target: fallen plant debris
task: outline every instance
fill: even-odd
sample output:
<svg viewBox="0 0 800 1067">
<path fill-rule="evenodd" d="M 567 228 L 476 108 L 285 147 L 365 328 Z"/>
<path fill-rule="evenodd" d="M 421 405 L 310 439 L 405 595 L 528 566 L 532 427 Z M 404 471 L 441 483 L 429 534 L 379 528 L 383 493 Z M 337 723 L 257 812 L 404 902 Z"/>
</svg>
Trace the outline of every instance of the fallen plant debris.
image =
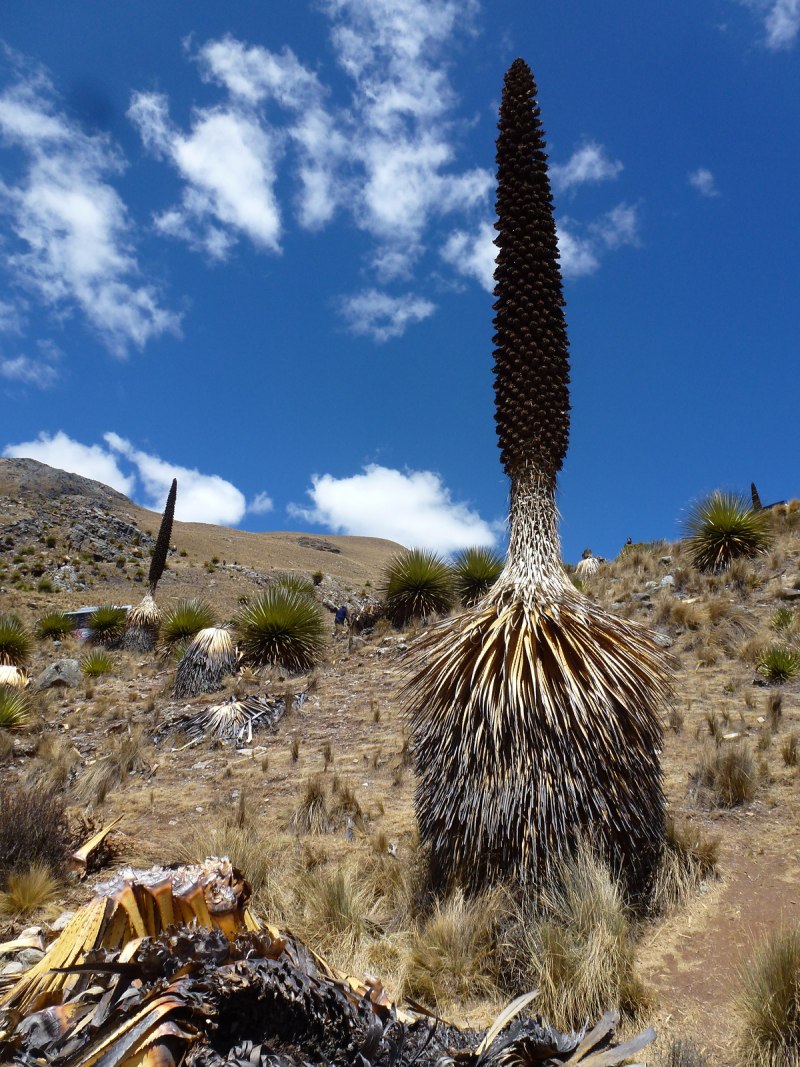
<svg viewBox="0 0 800 1067">
<path fill-rule="evenodd" d="M 262 697 L 249 696 L 243 697 L 233 696 L 225 701 L 199 709 L 185 707 L 171 713 L 157 729 L 154 739 L 156 745 L 168 735 L 178 732 L 186 736 L 189 743 L 196 743 L 207 738 L 216 738 L 235 741 L 237 748 L 252 742 L 254 729 L 274 729 L 286 711 L 286 697 L 270 697 L 266 695 Z M 308 697 L 305 691 L 293 695 L 291 706 L 294 710 L 302 707 Z"/>
<path fill-rule="evenodd" d="M 651 1029 L 622 1045 L 613 1043 L 618 1017 L 610 1012 L 590 1031 L 561 1034 L 539 1018 L 521 1015 L 536 994 L 525 994 L 508 1006 L 486 1033 L 460 1031 L 422 1009 L 404 1012 L 391 1003 L 377 979 L 358 980 L 338 972 L 289 933 L 257 922 L 248 909 L 249 885 L 226 858 L 186 867 L 125 870 L 98 888 L 98 895 L 75 916 L 39 963 L 30 968 L 0 999 L 0 1060 L 24 1066 L 50 1064 L 77 1067 L 295 1067 L 408 1067 L 413 1064 L 447 1067 L 555 1067 L 561 1065 L 612 1067 L 628 1059 L 655 1037 Z"/>
</svg>

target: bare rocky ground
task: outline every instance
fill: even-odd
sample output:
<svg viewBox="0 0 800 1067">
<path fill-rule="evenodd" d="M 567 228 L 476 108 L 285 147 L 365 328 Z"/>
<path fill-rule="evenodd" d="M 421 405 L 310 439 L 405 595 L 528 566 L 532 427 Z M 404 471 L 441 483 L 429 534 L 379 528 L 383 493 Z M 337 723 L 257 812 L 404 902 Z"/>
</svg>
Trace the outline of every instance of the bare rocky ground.
<svg viewBox="0 0 800 1067">
<path fill-rule="evenodd" d="M 231 682 L 224 693 L 177 704 L 170 697 L 175 665 L 152 656 L 116 652 L 113 674 L 36 694 L 34 725 L 17 736 L 0 769 L 2 779 L 30 788 L 61 779 L 75 815 L 89 814 L 102 821 L 124 817 L 113 839 L 119 862 L 174 862 L 187 837 L 213 843 L 220 827 L 242 810 L 289 863 L 301 853 L 307 866 L 372 856 L 377 848 L 402 855 L 414 851 L 413 773 L 398 692 L 406 675 L 402 653 L 415 634 L 380 628 L 364 638 L 331 637 L 323 663 L 309 676 L 288 679 L 275 672 Z M 721 839 L 720 874 L 685 909 L 644 929 L 638 947 L 638 970 L 653 992 L 652 1022 L 662 1034 L 692 1038 L 715 1067 L 735 1064 L 737 973 L 756 942 L 783 922 L 800 920 L 800 775 L 783 757 L 786 739 L 800 731 L 800 689 L 796 681 L 782 686 L 782 714 L 771 732 L 767 704 L 770 693 L 755 673 L 756 650 L 777 639 L 769 623 L 782 604 L 800 610 L 800 526 L 776 517 L 778 539 L 770 554 L 723 577 L 701 577 L 691 570 L 680 545 L 635 546 L 587 582 L 587 592 L 617 611 L 655 626 L 677 664 L 674 706 L 665 730 L 663 762 L 670 811 Z M 160 518 L 104 487 L 28 461 L 0 461 L 0 614 L 13 611 L 31 626 L 45 611 L 112 602 L 134 605 L 144 595 L 150 544 Z M 398 547 L 386 541 L 289 533 L 249 534 L 217 527 L 175 523 L 173 552 L 157 595 L 161 607 L 184 596 L 204 596 L 225 620 L 235 614 L 240 597 L 278 572 L 324 573 L 318 594 L 332 604 L 372 597 L 384 564 Z M 274 696 L 307 693 L 303 705 L 288 712 L 273 732 L 259 731 L 245 748 L 170 733 L 153 744 L 159 725 L 180 708 L 212 704 L 233 691 Z M 752 801 L 723 809 L 696 782 L 695 772 L 704 746 L 744 744 L 754 750 L 759 780 Z M 309 778 L 353 789 L 361 814 L 338 822 L 331 833 L 299 836 L 289 828 Z M 122 738 L 138 737 L 139 768 L 108 785 L 96 771 Z M 58 646 L 38 642 L 30 669 L 33 677 L 59 657 L 79 657 L 85 650 L 71 637 Z M 498 1004 L 475 1000 L 456 1021 L 480 1022 L 495 1014 Z M 67 888 L 54 913 L 85 900 L 90 888 L 78 883 Z"/>
</svg>

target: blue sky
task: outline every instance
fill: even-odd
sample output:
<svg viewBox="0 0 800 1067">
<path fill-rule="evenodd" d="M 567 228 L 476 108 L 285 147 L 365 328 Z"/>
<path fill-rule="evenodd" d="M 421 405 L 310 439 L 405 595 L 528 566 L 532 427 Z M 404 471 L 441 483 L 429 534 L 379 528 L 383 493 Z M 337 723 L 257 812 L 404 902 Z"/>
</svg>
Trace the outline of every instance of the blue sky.
<svg viewBox="0 0 800 1067">
<path fill-rule="evenodd" d="M 675 536 L 689 502 L 716 487 L 747 489 L 754 479 L 765 501 L 798 494 L 797 368 L 800 260 L 800 0 L 708 0 L 668 5 L 652 0 L 491 0 L 292 0 L 115 4 L 12 0 L 4 9 L 0 74 L 0 453 L 26 456 L 97 478 L 160 510 L 173 475 L 179 479 L 177 517 L 259 529 L 303 529 L 383 536 L 448 552 L 467 544 L 501 544 L 508 495 L 493 428 L 491 292 L 495 127 L 504 70 L 520 54 L 536 76 L 552 167 L 571 343 L 573 412 L 570 449 L 558 492 L 565 557 L 574 561 L 586 545 L 609 556 L 625 541 Z"/>
</svg>

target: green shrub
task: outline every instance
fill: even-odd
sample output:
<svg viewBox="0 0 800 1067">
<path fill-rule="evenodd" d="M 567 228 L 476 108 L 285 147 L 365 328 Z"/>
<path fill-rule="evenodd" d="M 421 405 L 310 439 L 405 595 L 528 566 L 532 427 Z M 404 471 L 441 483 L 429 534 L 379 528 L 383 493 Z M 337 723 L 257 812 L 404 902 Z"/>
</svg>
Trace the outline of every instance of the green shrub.
<svg viewBox="0 0 800 1067">
<path fill-rule="evenodd" d="M 479 547 L 471 547 L 464 550 L 456 556 L 453 566 L 455 595 L 464 606 L 470 606 L 482 598 L 490 589 L 501 573 L 504 563 L 503 558 L 491 549 Z"/>
<path fill-rule="evenodd" d="M 205 602 L 196 598 L 182 600 L 176 605 L 167 609 L 164 613 L 161 625 L 161 640 L 165 648 L 170 649 L 175 646 L 187 641 L 203 630 L 214 626 L 216 621 L 213 609 Z"/>
<path fill-rule="evenodd" d="M 743 1026 L 741 1041 L 742 1061 L 750 1067 L 783 1067 L 800 1063 L 800 927 L 792 926 L 772 933 L 758 946 L 753 956 L 745 965 L 741 974 L 741 986 L 737 1007 Z"/>
<path fill-rule="evenodd" d="M 792 629 L 794 621 L 794 612 L 792 608 L 787 605 L 782 605 L 775 610 L 770 621 L 770 627 L 778 633 L 784 633 Z"/>
<path fill-rule="evenodd" d="M 779 684 L 787 681 L 800 674 L 800 652 L 788 646 L 775 645 L 762 652 L 757 664 L 757 671 L 765 677 L 771 684 Z"/>
<path fill-rule="evenodd" d="M 104 605 L 99 607 L 89 616 L 88 625 L 90 632 L 90 640 L 95 643 L 110 647 L 117 645 L 121 640 L 124 633 L 127 612 L 125 608 L 112 605 Z"/>
<path fill-rule="evenodd" d="M 394 557 L 389 563 L 384 573 L 382 592 L 387 616 L 397 625 L 402 625 L 415 618 L 424 619 L 433 614 L 444 614 L 451 608 L 454 598 L 453 572 L 446 562 L 437 554 L 421 549 L 411 549 Z"/>
<path fill-rule="evenodd" d="M 28 722 L 30 711 L 29 703 L 25 693 L 19 689 L 8 686 L 0 686 L 0 728 L 12 729 L 22 727 Z"/>
<path fill-rule="evenodd" d="M 309 670 L 316 662 L 323 647 L 325 629 L 322 614 L 315 601 L 303 594 L 274 585 L 251 600 L 235 618 L 234 623 L 239 639 L 239 646 L 244 660 L 254 665 L 274 664 L 291 672 Z"/>
<path fill-rule="evenodd" d="M 36 588 L 38 592 L 45 593 L 52 593 L 54 588 L 52 582 L 46 578 L 42 578 L 37 583 Z"/>
<path fill-rule="evenodd" d="M 80 669 L 83 674 L 88 677 L 98 677 L 110 673 L 114 667 L 114 661 L 107 653 L 100 649 L 96 649 L 86 654 L 81 660 L 80 665 Z"/>
<path fill-rule="evenodd" d="M 718 573 L 728 569 L 734 559 L 751 558 L 766 551 L 771 544 L 772 538 L 768 512 L 754 510 L 744 497 L 733 493 L 717 490 L 693 506 L 685 522 L 685 531 L 688 537 L 688 547 L 693 564 L 700 570 Z"/>
<path fill-rule="evenodd" d="M 0 665 L 6 665 L 22 667 L 27 663 L 30 655 L 32 642 L 29 634 L 17 616 L 11 614 L 0 617 Z"/>
<path fill-rule="evenodd" d="M 37 621 L 34 632 L 36 637 L 40 639 L 62 639 L 73 631 L 73 619 L 63 612 L 55 611 L 46 614 Z"/>
</svg>

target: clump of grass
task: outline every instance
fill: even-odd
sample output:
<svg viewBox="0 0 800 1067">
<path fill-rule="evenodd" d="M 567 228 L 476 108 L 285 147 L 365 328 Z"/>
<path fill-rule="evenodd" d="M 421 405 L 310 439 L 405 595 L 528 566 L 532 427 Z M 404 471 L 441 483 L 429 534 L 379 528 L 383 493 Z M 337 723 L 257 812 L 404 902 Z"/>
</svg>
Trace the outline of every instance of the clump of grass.
<svg viewBox="0 0 800 1067">
<path fill-rule="evenodd" d="M 64 870 L 71 841 L 65 810 L 64 796 L 56 790 L 15 788 L 9 784 L 0 786 L 0 880 L 5 880 L 13 873 L 21 873 L 34 866 L 45 866 L 57 876 Z"/>
<path fill-rule="evenodd" d="M 793 730 L 784 738 L 781 749 L 782 758 L 785 765 L 794 767 L 798 765 L 798 736 L 797 732 Z"/>
<path fill-rule="evenodd" d="M 529 902 L 521 904 L 511 933 L 512 977 L 516 988 L 538 988 L 537 1010 L 560 1029 L 577 1028 L 588 1018 L 598 1018 L 612 1007 L 635 1018 L 647 1000 L 647 993 L 635 973 L 632 925 L 620 883 L 613 878 L 609 869 L 585 847 L 558 865 L 556 879 L 542 892 L 538 907 Z"/>
<path fill-rule="evenodd" d="M 8 614 L 0 617 L 0 665 L 23 667 L 27 664 L 30 656 L 32 643 L 30 635 L 16 615 Z"/>
<path fill-rule="evenodd" d="M 494 889 L 466 898 L 461 890 L 438 902 L 429 918 L 413 932 L 405 963 L 403 993 L 440 1009 L 469 999 L 497 994 L 502 966 L 497 948 L 500 930 L 508 914 L 508 899 L 500 889 Z"/>
<path fill-rule="evenodd" d="M 763 651 L 758 661 L 756 669 L 770 684 L 782 684 L 800 674 L 800 652 L 787 645 L 774 645 Z"/>
<path fill-rule="evenodd" d="M 65 612 L 53 611 L 42 616 L 37 622 L 34 630 L 35 636 L 39 639 L 62 639 L 70 634 L 74 627 L 73 621 Z"/>
<path fill-rule="evenodd" d="M 26 694 L 20 689 L 7 686 L 0 686 L 0 729 L 15 729 L 24 727 L 30 720 L 30 705 Z"/>
<path fill-rule="evenodd" d="M 469 547 L 457 555 L 453 563 L 454 587 L 455 595 L 463 606 L 472 606 L 485 595 L 494 584 L 502 571 L 504 560 L 500 555 L 490 549 L 481 547 Z"/>
<path fill-rule="evenodd" d="M 682 732 L 685 720 L 685 716 L 682 710 L 674 705 L 670 707 L 668 714 L 668 724 L 670 729 L 677 735 Z"/>
<path fill-rule="evenodd" d="M 304 784 L 299 803 L 292 814 L 289 824 L 290 829 L 297 834 L 320 834 L 329 832 L 333 824 L 324 782 L 320 776 L 308 778 Z"/>
<path fill-rule="evenodd" d="M 89 652 L 81 658 L 80 665 L 80 669 L 82 674 L 87 677 L 94 678 L 99 677 L 112 672 L 114 668 L 114 659 L 106 652 L 101 649 L 96 649 Z"/>
<path fill-rule="evenodd" d="M 274 585 L 250 601 L 235 618 L 234 622 L 243 659 L 256 666 L 273 664 L 293 673 L 310 670 L 316 663 L 324 645 L 325 626 L 319 606 L 309 596 Z"/>
<path fill-rule="evenodd" d="M 161 623 L 160 636 L 162 647 L 168 653 L 176 647 L 188 642 L 202 630 L 212 628 L 216 621 L 213 609 L 205 602 L 197 598 L 183 600 L 164 611 Z"/>
<path fill-rule="evenodd" d="M 437 554 L 421 549 L 411 549 L 394 557 L 387 566 L 383 576 L 382 593 L 387 615 L 395 625 L 403 625 L 414 619 L 426 619 L 432 615 L 445 614 L 452 606 L 454 598 L 453 572 L 446 562 Z"/>
<path fill-rule="evenodd" d="M 84 771 L 76 784 L 76 794 L 81 801 L 99 805 L 104 802 L 108 793 L 124 784 L 130 774 L 138 773 L 147 767 L 144 736 L 141 729 L 136 729 L 113 744 L 110 750 Z"/>
<path fill-rule="evenodd" d="M 659 1058 L 658 1067 L 709 1067 L 708 1060 L 692 1041 L 679 1038 L 672 1038 Z"/>
<path fill-rule="evenodd" d="M 734 744 L 715 747 L 708 746 L 703 750 L 695 775 L 697 783 L 708 791 L 716 804 L 722 807 L 731 808 L 752 800 L 755 795 L 758 779 L 758 774 L 752 750 L 747 742 L 738 742 Z"/>
<path fill-rule="evenodd" d="M 703 883 L 716 876 L 720 845 L 719 837 L 706 835 L 691 822 L 677 823 L 673 818 L 667 818 L 665 846 L 653 886 L 649 903 L 650 912 L 657 915 L 669 914 L 679 909 L 697 892 Z"/>
<path fill-rule="evenodd" d="M 779 633 L 784 634 L 791 630 L 795 618 L 793 609 L 786 605 L 780 605 L 774 612 L 770 620 L 770 628 Z"/>
<path fill-rule="evenodd" d="M 779 729 L 783 711 L 782 704 L 783 700 L 781 692 L 770 692 L 767 697 L 766 706 L 771 732 L 776 733 Z"/>
<path fill-rule="evenodd" d="M 287 592 L 299 594 L 308 597 L 313 597 L 314 591 L 314 582 L 300 574 L 289 572 L 276 577 L 274 586 Z"/>
<path fill-rule="evenodd" d="M 685 530 L 688 537 L 688 549 L 692 562 L 699 570 L 717 573 L 727 570 L 734 560 L 752 558 L 768 550 L 772 540 L 768 512 L 754 510 L 744 497 L 734 493 L 717 490 L 693 506 L 685 522 Z"/>
<path fill-rule="evenodd" d="M 740 1048 L 743 1063 L 749 1067 L 786 1067 L 800 1062 L 800 926 L 791 926 L 770 934 L 757 947 L 752 957 L 742 969 L 737 1009 L 742 1025 Z"/>
<path fill-rule="evenodd" d="M 345 946 L 353 948 L 369 930 L 368 914 L 372 902 L 366 886 L 347 866 L 334 869 L 323 866 L 315 866 L 304 876 L 301 889 L 303 904 L 302 931 L 309 942 L 320 946 L 323 951 L 334 949 L 341 955 Z"/>
<path fill-rule="evenodd" d="M 705 717 L 708 728 L 709 735 L 718 743 L 722 740 L 722 726 L 716 712 L 712 710 L 705 713 Z"/>
<path fill-rule="evenodd" d="M 17 919 L 29 917 L 54 900 L 60 889 L 60 882 L 46 864 L 36 863 L 24 870 L 18 870 L 8 876 L 5 892 L 0 892 L 0 916 Z"/>
</svg>

